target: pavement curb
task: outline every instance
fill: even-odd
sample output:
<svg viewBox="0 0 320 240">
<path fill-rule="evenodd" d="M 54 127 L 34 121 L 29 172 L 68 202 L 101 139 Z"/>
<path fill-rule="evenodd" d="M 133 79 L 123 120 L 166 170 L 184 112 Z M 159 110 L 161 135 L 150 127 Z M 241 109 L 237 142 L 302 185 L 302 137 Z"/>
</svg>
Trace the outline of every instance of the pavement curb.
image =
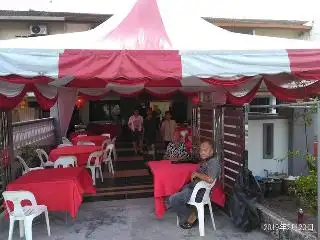
<svg viewBox="0 0 320 240">
<path fill-rule="evenodd" d="M 284 240 L 316 240 L 317 238 L 315 234 L 317 232 L 303 231 L 299 230 L 297 226 L 293 223 L 286 219 L 278 215 L 272 211 L 265 207 L 260 204 L 256 204 L 261 218 L 261 230 L 272 235 L 275 239 Z"/>
</svg>

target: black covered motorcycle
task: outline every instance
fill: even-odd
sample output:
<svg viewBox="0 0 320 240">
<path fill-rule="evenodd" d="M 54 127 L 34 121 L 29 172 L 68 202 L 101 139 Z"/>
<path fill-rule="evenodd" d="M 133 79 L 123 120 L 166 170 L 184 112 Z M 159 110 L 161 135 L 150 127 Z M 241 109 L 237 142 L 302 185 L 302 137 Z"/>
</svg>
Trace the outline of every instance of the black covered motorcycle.
<svg viewBox="0 0 320 240">
<path fill-rule="evenodd" d="M 242 229 L 247 232 L 251 231 L 256 228 L 260 227 L 261 221 L 256 207 L 257 199 L 262 193 L 261 189 L 259 184 L 253 175 L 251 171 L 245 168 L 242 168 L 236 181 L 234 186 L 233 191 L 232 197 L 230 201 L 230 210 L 231 218 L 235 226 Z"/>
</svg>

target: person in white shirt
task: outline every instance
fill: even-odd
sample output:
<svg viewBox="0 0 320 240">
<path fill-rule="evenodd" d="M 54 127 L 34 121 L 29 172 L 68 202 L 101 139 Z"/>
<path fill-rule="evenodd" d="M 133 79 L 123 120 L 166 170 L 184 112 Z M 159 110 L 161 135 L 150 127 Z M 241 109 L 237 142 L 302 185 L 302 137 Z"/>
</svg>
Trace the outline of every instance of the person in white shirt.
<svg viewBox="0 0 320 240">
<path fill-rule="evenodd" d="M 141 153 L 142 151 L 142 141 L 143 123 L 143 119 L 141 115 L 139 115 L 139 110 L 135 109 L 134 114 L 129 118 L 128 125 L 132 133 L 133 145 L 135 153 L 136 154 Z"/>
<path fill-rule="evenodd" d="M 165 120 L 162 122 L 161 127 L 161 135 L 163 139 L 165 146 L 166 149 L 168 145 L 168 144 L 173 141 L 175 133 L 176 127 L 177 126 L 175 120 L 172 120 L 171 117 L 172 117 L 170 112 L 168 110 L 165 114 Z"/>
</svg>

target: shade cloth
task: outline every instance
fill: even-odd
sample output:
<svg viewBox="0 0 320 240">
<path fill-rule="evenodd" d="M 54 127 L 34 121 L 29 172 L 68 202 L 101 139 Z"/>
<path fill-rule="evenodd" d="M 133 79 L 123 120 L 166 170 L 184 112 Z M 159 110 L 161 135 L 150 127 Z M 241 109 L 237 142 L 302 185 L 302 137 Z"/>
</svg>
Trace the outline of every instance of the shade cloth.
<svg viewBox="0 0 320 240">
<path fill-rule="evenodd" d="M 77 89 L 67 88 L 59 88 L 58 91 L 59 96 L 55 105 L 50 111 L 50 116 L 55 118 L 57 122 L 57 126 L 56 127 L 61 129 L 57 129 L 58 131 L 60 130 L 60 132 L 61 136 L 66 137 L 72 116 L 74 111 L 75 103 L 77 96 Z"/>
<path fill-rule="evenodd" d="M 89 141 L 93 143 L 97 146 L 102 146 L 102 143 L 107 139 L 109 138 L 106 136 L 78 136 L 73 138 L 72 139 L 72 144 L 74 145 L 78 145 L 76 144 L 80 141 Z"/>
<path fill-rule="evenodd" d="M 34 170 L 8 184 L 6 189 L 9 191 L 16 191 L 21 190 L 30 191 L 34 194 L 38 204 L 42 204 L 47 206 L 49 211 L 57 211 L 68 212 L 74 218 L 76 218 L 78 210 L 83 200 L 83 194 L 95 194 L 96 190 L 93 186 L 92 179 L 89 173 L 83 168 L 58 168 L 54 169 Z"/>
<path fill-rule="evenodd" d="M 87 163 L 90 154 L 94 152 L 99 151 L 101 150 L 101 146 L 100 146 L 81 145 L 83 146 L 67 146 L 58 148 L 51 150 L 51 151 L 49 155 L 49 160 L 53 162 L 54 162 L 61 156 L 76 156 L 77 160 L 78 166 L 85 166 Z"/>
<path fill-rule="evenodd" d="M 25 96 L 27 92 L 33 92 L 41 108 L 45 110 L 49 110 L 53 106 L 57 100 L 58 96 L 58 92 L 56 87 L 54 87 L 42 84 L 18 84 L 9 82 L 1 81 L 0 77 L 0 108 L 9 109 L 13 108 L 19 104 Z"/>
</svg>

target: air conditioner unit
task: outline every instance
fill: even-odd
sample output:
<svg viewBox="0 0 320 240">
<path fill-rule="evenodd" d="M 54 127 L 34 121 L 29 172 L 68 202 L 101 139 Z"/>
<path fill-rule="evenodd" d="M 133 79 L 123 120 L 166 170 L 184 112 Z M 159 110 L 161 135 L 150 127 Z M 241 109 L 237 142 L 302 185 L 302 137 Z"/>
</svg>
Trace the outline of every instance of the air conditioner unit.
<svg viewBox="0 0 320 240">
<path fill-rule="evenodd" d="M 33 36 L 37 36 L 46 35 L 48 34 L 47 30 L 47 26 L 45 25 L 32 24 L 31 26 L 30 24 L 30 35 Z"/>
</svg>

